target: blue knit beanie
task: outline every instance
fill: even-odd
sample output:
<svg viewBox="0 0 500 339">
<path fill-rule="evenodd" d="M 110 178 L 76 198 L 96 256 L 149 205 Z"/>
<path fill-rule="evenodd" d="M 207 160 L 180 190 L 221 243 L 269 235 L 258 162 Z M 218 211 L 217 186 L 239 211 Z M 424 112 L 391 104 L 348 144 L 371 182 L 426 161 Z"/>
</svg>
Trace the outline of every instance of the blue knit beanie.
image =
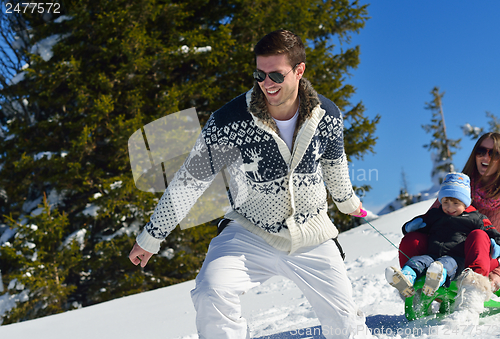
<svg viewBox="0 0 500 339">
<path fill-rule="evenodd" d="M 445 178 L 441 185 L 441 187 L 438 196 L 439 201 L 441 202 L 442 198 L 447 197 L 455 198 L 463 202 L 469 208 L 471 201 L 470 180 L 468 176 L 462 173 L 448 173 Z"/>
</svg>

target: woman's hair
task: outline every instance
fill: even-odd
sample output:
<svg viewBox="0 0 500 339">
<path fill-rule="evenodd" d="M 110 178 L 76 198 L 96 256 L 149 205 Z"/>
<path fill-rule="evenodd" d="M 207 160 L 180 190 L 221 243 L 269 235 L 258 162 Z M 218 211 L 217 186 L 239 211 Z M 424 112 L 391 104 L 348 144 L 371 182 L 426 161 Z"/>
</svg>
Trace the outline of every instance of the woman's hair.
<svg viewBox="0 0 500 339">
<path fill-rule="evenodd" d="M 490 132 L 481 136 L 476 143 L 466 163 L 462 172 L 468 175 L 474 183 L 474 187 L 478 185 L 486 192 L 488 198 L 496 198 L 500 197 L 500 163 L 498 171 L 490 176 L 487 181 L 477 170 L 476 155 L 477 149 L 485 139 L 490 139 L 494 142 L 494 147 L 493 151 L 497 157 L 500 157 L 500 133 Z M 490 162 L 489 167 L 492 167 L 492 162 Z"/>
<path fill-rule="evenodd" d="M 300 37 L 290 31 L 284 30 L 276 30 L 266 35 L 255 45 L 254 50 L 256 56 L 265 56 L 285 54 L 287 57 L 292 67 L 298 64 L 306 61 L 305 47 Z"/>
</svg>

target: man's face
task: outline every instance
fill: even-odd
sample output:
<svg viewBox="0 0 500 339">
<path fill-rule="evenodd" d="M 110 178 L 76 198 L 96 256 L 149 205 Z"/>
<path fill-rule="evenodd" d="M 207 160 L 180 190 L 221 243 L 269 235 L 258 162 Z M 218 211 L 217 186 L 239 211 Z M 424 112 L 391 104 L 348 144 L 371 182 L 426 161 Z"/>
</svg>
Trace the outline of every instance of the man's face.
<svg viewBox="0 0 500 339">
<path fill-rule="evenodd" d="M 281 106 L 290 107 L 294 103 L 297 98 L 298 92 L 298 85 L 303 73 L 305 66 L 303 63 L 299 64 L 295 69 L 295 71 L 291 71 L 294 65 L 290 65 L 288 58 L 284 55 L 274 55 L 270 56 L 257 56 L 256 61 L 256 68 L 266 73 L 277 72 L 285 75 L 284 82 L 279 84 L 273 81 L 267 75 L 263 82 L 259 82 L 259 85 L 266 97 L 269 106 L 277 108 Z"/>
</svg>

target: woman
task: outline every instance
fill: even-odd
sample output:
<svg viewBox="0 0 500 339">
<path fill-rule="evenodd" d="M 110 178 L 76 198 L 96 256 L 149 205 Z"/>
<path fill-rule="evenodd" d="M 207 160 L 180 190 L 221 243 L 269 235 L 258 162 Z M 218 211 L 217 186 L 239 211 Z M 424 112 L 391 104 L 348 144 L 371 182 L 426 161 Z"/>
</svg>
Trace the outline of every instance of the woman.
<svg viewBox="0 0 500 339">
<path fill-rule="evenodd" d="M 471 154 L 462 172 L 468 175 L 471 179 L 471 191 L 472 205 L 481 213 L 488 217 L 496 229 L 500 232 L 500 134 L 491 132 L 481 136 L 475 145 Z M 475 272 L 484 276 L 489 276 L 490 283 L 493 291 L 497 291 L 500 287 L 500 269 L 498 259 L 490 257 L 490 240 L 487 234 L 481 230 L 474 230 L 467 238 L 465 245 L 465 265 Z M 409 257 L 425 253 L 427 246 L 427 235 L 417 232 L 410 232 L 404 236 L 400 244 L 400 250 L 405 254 L 399 253 L 400 264 L 402 268 L 408 259 L 404 254 Z M 437 200 L 430 208 L 437 208 L 440 204 Z"/>
</svg>

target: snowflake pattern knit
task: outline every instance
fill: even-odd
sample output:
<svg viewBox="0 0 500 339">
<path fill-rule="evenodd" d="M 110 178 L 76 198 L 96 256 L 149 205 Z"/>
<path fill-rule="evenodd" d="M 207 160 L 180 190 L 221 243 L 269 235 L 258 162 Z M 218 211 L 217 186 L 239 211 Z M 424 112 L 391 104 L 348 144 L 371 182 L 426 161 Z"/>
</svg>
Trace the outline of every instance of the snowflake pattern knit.
<svg viewBox="0 0 500 339">
<path fill-rule="evenodd" d="M 292 152 L 280 137 L 278 128 L 267 110 L 264 95 L 258 85 L 248 92 L 237 97 L 212 114 L 188 158 L 167 188 L 145 229 L 137 239 L 139 245 L 146 250 L 156 254 L 160 243 L 187 214 L 198 198 L 221 170 L 227 170 L 230 175 L 228 196 L 232 207 L 225 217 L 237 221 L 248 230 L 260 236 L 277 249 L 292 252 L 301 247 L 316 245 L 336 236 L 338 232 L 328 216 L 325 183 L 340 211 L 351 214 L 359 205 L 359 200 L 354 193 L 351 185 L 343 142 L 343 121 L 340 111 L 334 103 L 322 96 L 317 94 L 306 79 L 301 79 L 299 86 L 300 106 Z"/>
</svg>

